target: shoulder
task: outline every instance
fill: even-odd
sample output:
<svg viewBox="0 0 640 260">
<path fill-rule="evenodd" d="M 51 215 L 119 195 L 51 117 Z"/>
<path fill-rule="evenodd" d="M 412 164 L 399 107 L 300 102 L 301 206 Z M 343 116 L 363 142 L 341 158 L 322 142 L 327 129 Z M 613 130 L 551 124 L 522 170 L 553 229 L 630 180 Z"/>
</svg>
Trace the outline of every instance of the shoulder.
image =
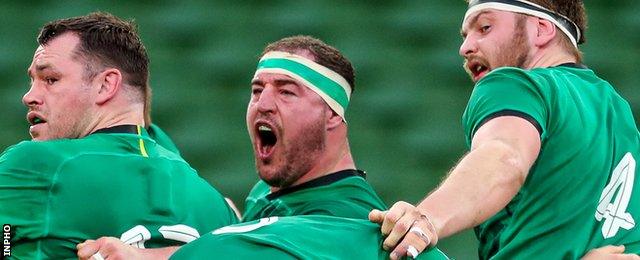
<svg viewBox="0 0 640 260">
<path fill-rule="evenodd" d="M 479 81 L 478 81 L 475 88 L 491 85 L 501 84 L 508 83 L 512 84 L 517 83 L 522 83 L 518 85 L 532 85 L 544 80 L 544 74 L 546 74 L 546 69 L 525 70 L 520 68 L 512 67 L 504 67 L 493 70 L 489 73 Z"/>
<path fill-rule="evenodd" d="M 59 153 L 58 153 L 60 145 L 57 144 L 60 142 L 54 141 L 39 142 L 33 141 L 24 141 L 9 147 L 3 152 L 0 158 L 0 162 L 5 163 L 17 160 L 21 161 L 25 160 L 30 161 L 34 161 L 34 158 L 47 158 L 58 157 Z"/>
<path fill-rule="evenodd" d="M 24 184 L 32 186 L 38 183 L 47 183 L 51 175 L 61 164 L 64 160 L 63 152 L 59 152 L 55 145 L 44 142 L 25 141 L 7 148 L 0 157 L 0 183 L 10 183 L 14 186 L 20 186 Z"/>
<path fill-rule="evenodd" d="M 260 179 L 252 188 L 249 193 L 247 197 L 247 199 L 251 199 L 255 200 L 263 197 L 269 194 L 270 192 L 270 186 Z"/>
<path fill-rule="evenodd" d="M 165 131 L 164 131 L 158 126 L 154 124 L 151 124 L 147 130 L 150 137 L 154 140 L 161 146 L 168 150 L 177 154 L 181 154 L 177 147 L 173 141 Z"/>
<path fill-rule="evenodd" d="M 476 88 L 488 85 L 498 85 L 506 83 L 510 85 L 535 86 L 540 87 L 552 85 L 559 77 L 564 77 L 571 74 L 575 74 L 565 68 L 552 67 L 548 68 L 523 69 L 514 67 L 503 67 L 492 71 L 476 83 Z"/>
</svg>

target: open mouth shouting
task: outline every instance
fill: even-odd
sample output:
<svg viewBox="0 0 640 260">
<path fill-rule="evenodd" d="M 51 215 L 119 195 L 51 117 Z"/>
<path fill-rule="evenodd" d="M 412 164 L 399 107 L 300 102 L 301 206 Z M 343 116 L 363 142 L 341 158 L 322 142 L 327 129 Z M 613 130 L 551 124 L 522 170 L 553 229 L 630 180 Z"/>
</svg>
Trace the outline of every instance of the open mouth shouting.
<svg viewBox="0 0 640 260">
<path fill-rule="evenodd" d="M 278 142 L 278 133 L 277 128 L 268 122 L 264 121 L 258 121 L 255 125 L 254 147 L 256 156 L 261 160 L 268 160 L 272 155 Z"/>
<path fill-rule="evenodd" d="M 476 82 L 486 75 L 490 70 L 488 65 L 482 63 L 478 61 L 468 61 L 466 64 L 465 68 L 471 76 L 473 81 Z"/>
</svg>

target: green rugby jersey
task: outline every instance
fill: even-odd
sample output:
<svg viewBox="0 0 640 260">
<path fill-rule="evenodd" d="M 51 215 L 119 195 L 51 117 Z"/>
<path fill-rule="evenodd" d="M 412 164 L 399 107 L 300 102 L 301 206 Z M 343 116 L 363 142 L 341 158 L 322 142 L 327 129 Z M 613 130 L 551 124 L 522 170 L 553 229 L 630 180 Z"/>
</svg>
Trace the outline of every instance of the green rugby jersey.
<svg viewBox="0 0 640 260">
<path fill-rule="evenodd" d="M 343 170 L 291 187 L 271 193 L 270 188 L 265 182 L 259 181 L 254 187 L 246 199 L 245 210 L 242 221 L 251 221 L 266 217 L 279 216 L 308 215 L 325 215 L 350 218 L 368 219 L 368 213 L 373 209 L 386 210 L 386 206 L 373 189 L 364 178 L 364 172 L 357 170 Z"/>
<path fill-rule="evenodd" d="M 316 215 L 308 215 L 304 216 L 271 217 L 221 228 L 204 235 L 195 241 L 181 247 L 170 259 L 313 259 L 388 259 L 390 254 L 382 249 L 383 238 L 380 233 L 379 226 L 366 220 Z M 420 254 L 417 259 L 448 259 L 440 250 L 434 248 Z"/>
<path fill-rule="evenodd" d="M 151 139 L 152 139 L 161 146 L 170 151 L 176 153 L 180 156 L 180 152 L 179 150 L 171 138 L 160 128 L 156 125 L 152 124 L 147 128 L 147 132 Z"/>
<path fill-rule="evenodd" d="M 621 97 L 609 83 L 596 76 L 592 70 L 573 64 L 565 64 L 557 67 L 526 70 L 515 68 L 503 68 L 492 71 L 477 83 L 463 117 L 463 122 L 468 144 L 479 127 L 489 119 L 504 115 L 515 115 L 530 121 L 539 131 L 541 140 L 541 149 L 538 157 L 520 191 L 506 207 L 475 229 L 480 243 L 479 254 L 481 258 L 512 259 L 577 259 L 590 249 L 610 244 L 626 246 L 626 251 L 640 253 L 640 231 L 634 222 L 640 219 L 640 178 L 635 179 L 635 160 L 640 158 L 640 136 L 628 103 Z"/>
<path fill-rule="evenodd" d="M 211 230 L 237 222 L 234 214 L 224 200 L 223 196 L 198 175 L 181 157 L 157 144 L 142 127 L 125 125 L 100 130 L 86 137 L 78 139 L 63 139 L 40 142 L 26 141 L 8 148 L 0 157 L 0 224 L 10 224 L 14 233 L 11 242 L 12 256 L 18 259 L 55 259 L 76 258 L 76 244 L 85 240 L 106 236 L 118 237 L 127 243 L 142 247 L 155 247 L 177 245 L 190 241 Z"/>
</svg>

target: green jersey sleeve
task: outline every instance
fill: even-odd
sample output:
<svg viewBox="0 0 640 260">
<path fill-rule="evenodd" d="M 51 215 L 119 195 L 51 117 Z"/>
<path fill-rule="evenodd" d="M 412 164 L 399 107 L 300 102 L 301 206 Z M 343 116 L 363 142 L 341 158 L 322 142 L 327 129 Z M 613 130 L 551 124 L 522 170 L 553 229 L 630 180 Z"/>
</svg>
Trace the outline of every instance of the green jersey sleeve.
<svg viewBox="0 0 640 260">
<path fill-rule="evenodd" d="M 545 134 L 545 128 L 548 115 L 547 106 L 542 96 L 540 87 L 533 78 L 536 75 L 531 75 L 520 69 L 507 67 L 495 70 L 485 76 L 482 80 L 478 82 L 471 95 L 470 100 L 463 116 L 463 123 L 467 144 L 469 147 L 475 133 L 484 123 L 493 118 L 505 115 L 510 115 L 522 117 L 532 123 L 538 130 L 543 137 Z"/>
</svg>

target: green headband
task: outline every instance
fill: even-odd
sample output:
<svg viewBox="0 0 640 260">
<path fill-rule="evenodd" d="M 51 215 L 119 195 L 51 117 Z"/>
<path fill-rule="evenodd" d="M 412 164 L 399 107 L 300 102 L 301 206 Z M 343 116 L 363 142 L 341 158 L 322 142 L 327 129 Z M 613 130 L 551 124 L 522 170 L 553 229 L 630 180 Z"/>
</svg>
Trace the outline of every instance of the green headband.
<svg viewBox="0 0 640 260">
<path fill-rule="evenodd" d="M 275 73 L 287 75 L 301 82 L 319 95 L 329 106 L 334 111 L 346 121 L 344 115 L 350 99 L 351 87 L 345 79 L 341 75 L 311 60 L 304 57 L 286 52 L 273 51 L 265 54 L 259 61 L 254 78 L 260 73 Z"/>
</svg>

